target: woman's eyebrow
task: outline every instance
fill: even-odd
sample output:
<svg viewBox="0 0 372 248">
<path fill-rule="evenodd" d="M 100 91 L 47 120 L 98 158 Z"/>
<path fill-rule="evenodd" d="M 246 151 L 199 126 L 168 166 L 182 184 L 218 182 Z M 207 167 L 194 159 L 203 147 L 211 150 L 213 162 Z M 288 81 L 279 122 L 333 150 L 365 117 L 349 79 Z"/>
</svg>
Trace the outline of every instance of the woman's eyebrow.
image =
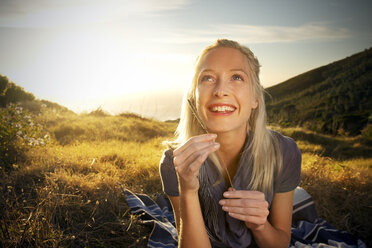
<svg viewBox="0 0 372 248">
<path fill-rule="evenodd" d="M 199 74 L 199 75 L 206 72 L 213 72 L 213 70 L 211 69 L 203 69 L 205 70 L 201 70 Z"/>
<path fill-rule="evenodd" d="M 202 69 L 198 75 L 198 78 L 200 78 L 200 76 L 204 73 L 209 72 L 213 72 L 213 70 L 211 69 L 204 69 L 203 71 Z"/>
<path fill-rule="evenodd" d="M 243 69 L 230 69 L 231 72 L 241 72 L 245 74 L 245 75 L 249 77 L 249 74 Z M 198 76 L 199 78 L 203 73 L 210 72 L 214 72 L 214 70 L 210 69 L 203 69 L 205 70 L 201 70 Z"/>
<path fill-rule="evenodd" d="M 237 71 L 242 72 L 248 76 L 250 75 L 244 70 L 242 69 L 232 69 L 229 71 Z"/>
</svg>

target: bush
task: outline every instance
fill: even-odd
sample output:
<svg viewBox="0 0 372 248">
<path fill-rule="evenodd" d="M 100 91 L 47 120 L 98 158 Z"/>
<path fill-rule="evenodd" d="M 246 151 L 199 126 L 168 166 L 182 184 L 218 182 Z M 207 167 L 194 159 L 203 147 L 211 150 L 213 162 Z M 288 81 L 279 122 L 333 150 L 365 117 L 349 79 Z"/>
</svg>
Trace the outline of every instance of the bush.
<svg viewBox="0 0 372 248">
<path fill-rule="evenodd" d="M 0 117 L 1 115 L 0 124 L 0 166 L 4 166 L 6 170 L 11 169 L 14 164 L 23 160 L 24 152 L 31 147 L 40 145 L 44 145 L 48 143 L 50 139 L 48 134 L 43 129 L 41 125 L 34 122 L 33 116 L 26 110 L 21 107 L 14 104 L 10 104 L 5 108 L 0 108 Z"/>
<path fill-rule="evenodd" d="M 128 118 L 143 120 L 147 119 L 143 117 L 136 113 L 128 112 L 124 112 L 122 113 L 121 113 L 117 116 Z"/>
<path fill-rule="evenodd" d="M 367 124 L 363 130 L 361 132 L 362 136 L 365 138 L 372 140 L 372 124 Z"/>
<path fill-rule="evenodd" d="M 4 107 L 11 103 L 15 103 L 23 101 L 32 101 L 36 98 L 35 97 L 32 93 L 25 92 L 23 88 L 10 81 L 7 77 L 0 75 L 0 107 Z"/>
<path fill-rule="evenodd" d="M 100 117 L 105 117 L 110 115 L 104 111 L 101 107 L 97 108 L 96 110 L 92 111 L 87 115 L 91 116 Z"/>
</svg>

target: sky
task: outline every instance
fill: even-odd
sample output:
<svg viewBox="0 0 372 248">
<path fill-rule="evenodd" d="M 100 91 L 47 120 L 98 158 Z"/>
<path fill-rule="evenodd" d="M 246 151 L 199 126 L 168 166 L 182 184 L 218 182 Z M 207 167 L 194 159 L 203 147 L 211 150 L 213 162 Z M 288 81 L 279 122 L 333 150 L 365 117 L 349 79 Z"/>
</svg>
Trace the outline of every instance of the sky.
<svg viewBox="0 0 372 248">
<path fill-rule="evenodd" d="M 86 111 L 91 111 L 100 107 L 112 114 L 117 114 L 125 111 L 136 112 L 142 115 L 159 119 L 173 119 L 179 116 L 181 98 L 192 77 L 194 63 L 201 50 L 219 38 L 233 39 L 250 48 L 259 59 L 261 66 L 260 80 L 264 87 L 272 86 L 304 72 L 346 57 L 372 47 L 372 1 L 362 0 L 235 0 L 228 1 L 216 0 L 55 0 L 0 0 L 0 73 L 33 94 L 38 98 L 56 102 L 78 113 Z"/>
</svg>

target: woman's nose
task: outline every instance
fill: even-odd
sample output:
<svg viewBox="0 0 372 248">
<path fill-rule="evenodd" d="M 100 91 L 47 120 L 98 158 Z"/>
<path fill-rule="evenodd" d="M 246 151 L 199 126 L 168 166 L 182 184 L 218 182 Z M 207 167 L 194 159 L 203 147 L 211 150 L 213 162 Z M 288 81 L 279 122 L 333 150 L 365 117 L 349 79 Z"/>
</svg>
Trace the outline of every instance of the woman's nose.
<svg viewBox="0 0 372 248">
<path fill-rule="evenodd" d="M 215 85 L 214 94 L 216 97 L 220 97 L 227 96 L 228 94 L 228 90 L 227 83 L 222 80 L 218 80 L 216 84 Z"/>
</svg>

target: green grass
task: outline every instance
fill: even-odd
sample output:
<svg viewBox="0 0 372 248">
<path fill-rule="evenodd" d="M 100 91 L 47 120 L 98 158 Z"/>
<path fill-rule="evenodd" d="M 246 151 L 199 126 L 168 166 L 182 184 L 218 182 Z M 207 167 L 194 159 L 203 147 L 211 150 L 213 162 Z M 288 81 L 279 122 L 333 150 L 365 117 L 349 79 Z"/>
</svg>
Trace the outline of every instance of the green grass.
<svg viewBox="0 0 372 248">
<path fill-rule="evenodd" d="M 177 123 L 144 119 L 134 114 L 125 114 L 118 116 L 101 116 L 64 114 L 47 111 L 38 119 L 51 134 L 52 142 L 45 146 L 34 147 L 26 152 L 26 161 L 14 165 L 15 169 L 9 172 L 2 171 L 0 185 L 0 246 L 5 247 L 27 246 L 44 247 L 145 247 L 151 227 L 140 224 L 137 217 L 130 215 L 121 186 L 138 193 L 144 192 L 154 198 L 162 193 L 158 169 L 158 164 L 164 148 L 162 141 L 172 138 Z M 289 128 L 283 129 L 275 127 L 279 131 L 294 138 L 303 154 L 302 175 L 301 185 L 313 196 L 318 213 L 337 228 L 348 231 L 358 236 L 371 245 L 370 239 L 372 216 L 371 208 L 372 184 L 372 169 L 371 146 L 366 142 L 357 138 L 337 137 L 321 135 L 299 128 Z"/>
</svg>

